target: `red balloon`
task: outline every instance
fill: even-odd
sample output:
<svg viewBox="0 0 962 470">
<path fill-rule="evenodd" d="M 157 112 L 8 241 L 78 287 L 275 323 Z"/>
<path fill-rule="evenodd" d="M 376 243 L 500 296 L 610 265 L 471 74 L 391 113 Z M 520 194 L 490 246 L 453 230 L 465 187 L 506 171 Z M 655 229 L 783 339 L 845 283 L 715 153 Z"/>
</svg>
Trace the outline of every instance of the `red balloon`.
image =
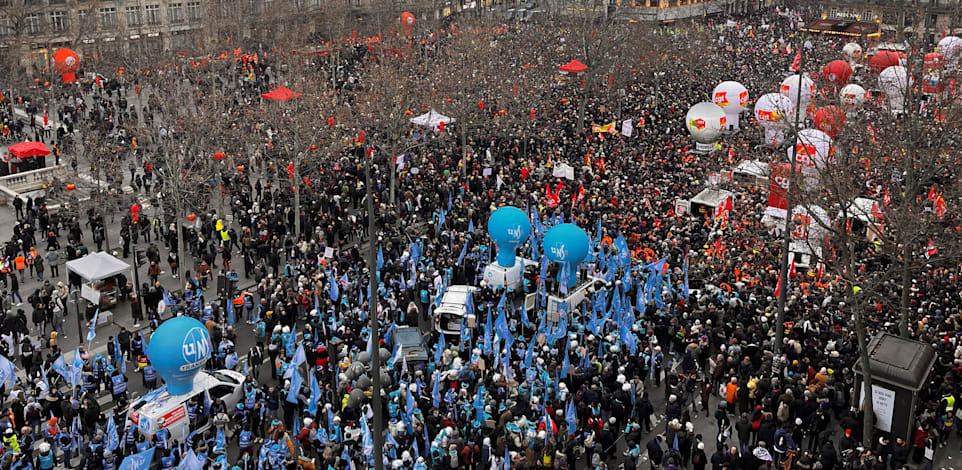
<svg viewBox="0 0 962 470">
<path fill-rule="evenodd" d="M 844 125 L 846 116 L 843 110 L 833 105 L 819 109 L 815 114 L 813 120 L 816 126 L 816 128 L 824 132 L 834 139 L 838 134 Z"/>
<path fill-rule="evenodd" d="M 900 65 L 900 56 L 897 52 L 891 51 L 884 51 L 879 51 L 869 60 L 869 66 L 874 72 L 879 73 L 886 68 L 893 66 Z"/>
<path fill-rule="evenodd" d="M 80 60 L 78 55 L 74 51 L 65 48 L 61 48 L 54 53 L 53 57 L 55 70 L 61 74 L 64 83 L 72 83 L 76 82 L 76 77 L 74 73 L 78 69 Z"/>
<path fill-rule="evenodd" d="M 410 35 L 411 30 L 415 22 L 415 17 L 413 13 L 407 12 L 403 12 L 400 17 L 400 21 L 405 30 L 408 35 Z"/>
<path fill-rule="evenodd" d="M 835 60 L 828 63 L 823 69 L 823 78 L 837 88 L 840 88 L 848 82 L 853 72 L 852 68 L 847 62 L 840 60 Z"/>
<path fill-rule="evenodd" d="M 332 127 L 334 126 L 335 120 L 333 117 L 329 117 L 328 120 L 328 125 Z"/>
</svg>

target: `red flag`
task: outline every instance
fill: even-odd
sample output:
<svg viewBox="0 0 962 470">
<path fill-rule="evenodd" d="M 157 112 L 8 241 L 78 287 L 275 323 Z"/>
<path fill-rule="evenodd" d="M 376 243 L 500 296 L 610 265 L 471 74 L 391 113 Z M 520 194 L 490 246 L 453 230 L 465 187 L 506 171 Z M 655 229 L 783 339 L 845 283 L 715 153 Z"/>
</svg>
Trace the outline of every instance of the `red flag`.
<svg viewBox="0 0 962 470">
<path fill-rule="evenodd" d="M 947 207 L 946 203 L 944 199 L 940 193 L 935 200 L 935 212 L 938 217 L 943 218 L 945 214 Z"/>
<path fill-rule="evenodd" d="M 938 249 L 934 243 L 934 241 L 930 238 L 926 249 L 925 258 L 928 259 L 937 254 L 938 254 Z"/>
<path fill-rule="evenodd" d="M 801 66 L 801 54 L 800 56 L 801 51 L 799 50 L 796 55 L 793 61 L 791 66 L 791 70 L 796 71 L 796 72 L 800 70 Z"/>
<path fill-rule="evenodd" d="M 820 280 L 823 278 L 824 274 L 824 270 L 825 266 L 824 263 L 818 263 L 817 272 L 817 279 Z"/>
<path fill-rule="evenodd" d="M 927 197 L 928 199 L 933 201 L 935 200 L 937 195 L 936 188 L 934 185 L 930 188 L 930 190 Z"/>
<path fill-rule="evenodd" d="M 797 276 L 795 261 L 793 256 L 789 271 L 789 278 L 792 278 Z"/>
<path fill-rule="evenodd" d="M 581 184 L 578 191 L 577 196 L 577 201 L 581 202 L 584 198 L 585 192 L 583 185 L 584 184 Z"/>
<path fill-rule="evenodd" d="M 891 197 L 887 188 L 886 188 L 883 195 L 883 206 L 886 207 L 891 203 Z"/>
</svg>

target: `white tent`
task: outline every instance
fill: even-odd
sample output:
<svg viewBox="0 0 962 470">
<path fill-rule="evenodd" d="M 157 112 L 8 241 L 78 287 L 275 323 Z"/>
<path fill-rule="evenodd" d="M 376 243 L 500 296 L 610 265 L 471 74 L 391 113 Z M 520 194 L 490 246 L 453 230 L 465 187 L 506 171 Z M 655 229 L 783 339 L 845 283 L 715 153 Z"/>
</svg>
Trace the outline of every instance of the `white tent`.
<svg viewBox="0 0 962 470">
<path fill-rule="evenodd" d="M 130 269 L 129 264 L 105 252 L 100 252 L 92 253 L 80 258 L 66 262 L 67 270 L 76 274 L 89 281 L 97 281 L 109 278 L 118 274 L 124 273 Z"/>
<path fill-rule="evenodd" d="M 456 122 L 456 120 L 441 114 L 432 108 L 429 112 L 419 116 L 410 119 L 410 122 L 423 127 L 434 129 L 438 127 L 441 122 L 448 124 Z"/>
</svg>

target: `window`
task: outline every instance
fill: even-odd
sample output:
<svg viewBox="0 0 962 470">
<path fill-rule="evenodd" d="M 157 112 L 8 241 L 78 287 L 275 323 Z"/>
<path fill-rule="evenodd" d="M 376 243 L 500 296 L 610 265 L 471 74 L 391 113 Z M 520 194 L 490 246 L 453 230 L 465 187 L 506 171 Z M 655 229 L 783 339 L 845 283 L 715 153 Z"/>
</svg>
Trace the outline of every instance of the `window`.
<svg viewBox="0 0 962 470">
<path fill-rule="evenodd" d="M 187 13 L 189 21 L 197 21 L 201 20 L 201 8 L 199 2 L 188 2 L 187 5 Z"/>
<path fill-rule="evenodd" d="M 24 25 L 26 33 L 31 34 L 36 34 L 40 33 L 41 29 L 41 20 L 39 14 L 30 14 L 25 17 Z"/>
<path fill-rule="evenodd" d="M 139 6 L 126 6 L 126 22 L 128 27 L 139 26 L 142 24 L 141 13 Z"/>
<path fill-rule="evenodd" d="M 115 28 L 117 24 L 117 11 L 115 7 L 105 7 L 99 9 L 99 12 L 101 27 L 105 29 Z"/>
<path fill-rule="evenodd" d="M 13 24 L 13 20 L 9 18 L 0 18 L 0 36 L 12 35 L 16 32 Z"/>
<path fill-rule="evenodd" d="M 321 1 L 319 0 L 311 0 L 311 7 L 316 8 L 321 6 Z"/>
<path fill-rule="evenodd" d="M 180 23 L 184 21 L 183 10 L 183 3 L 173 3 L 168 5 L 168 19 L 170 24 Z"/>
<path fill-rule="evenodd" d="M 67 26 L 66 12 L 62 11 L 52 11 L 49 15 L 51 25 L 51 29 L 55 32 L 62 32 L 67 29 L 66 24 Z"/>
<path fill-rule="evenodd" d="M 160 17 L 159 13 L 160 5 L 147 5 L 145 8 L 146 23 L 150 25 L 155 25 L 160 23 Z"/>
</svg>

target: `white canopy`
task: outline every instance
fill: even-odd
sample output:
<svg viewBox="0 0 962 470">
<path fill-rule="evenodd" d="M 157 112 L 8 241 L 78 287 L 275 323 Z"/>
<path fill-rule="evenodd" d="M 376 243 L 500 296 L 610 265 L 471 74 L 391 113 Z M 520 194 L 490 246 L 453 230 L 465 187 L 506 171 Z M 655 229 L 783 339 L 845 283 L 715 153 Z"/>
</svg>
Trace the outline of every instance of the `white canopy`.
<svg viewBox="0 0 962 470">
<path fill-rule="evenodd" d="M 411 122 L 417 125 L 433 129 L 438 127 L 441 122 L 448 124 L 456 122 L 456 120 L 441 114 L 432 108 L 429 112 L 419 116 L 410 119 Z"/>
<path fill-rule="evenodd" d="M 89 281 L 97 281 L 111 277 L 128 271 L 131 268 L 129 264 L 105 252 L 100 252 L 92 253 L 80 258 L 67 262 L 66 265 L 69 271 L 74 273 Z"/>
</svg>

